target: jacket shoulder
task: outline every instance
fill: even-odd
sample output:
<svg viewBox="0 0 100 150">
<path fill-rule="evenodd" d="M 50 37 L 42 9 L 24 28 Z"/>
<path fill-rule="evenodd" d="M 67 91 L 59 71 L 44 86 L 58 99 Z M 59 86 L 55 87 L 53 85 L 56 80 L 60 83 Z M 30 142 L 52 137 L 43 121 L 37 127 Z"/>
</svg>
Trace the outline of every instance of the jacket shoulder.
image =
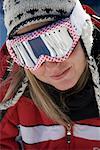
<svg viewBox="0 0 100 150">
<path fill-rule="evenodd" d="M 6 44 L 4 44 L 2 48 L 0 50 L 0 81 L 4 79 L 5 78 L 5 74 L 7 71 L 8 66 L 8 62 L 10 58 L 10 57 L 7 50 Z"/>
<path fill-rule="evenodd" d="M 12 76 L 13 78 L 14 73 L 16 73 L 18 71 L 19 67 L 16 63 L 13 63 L 12 59 L 9 54 L 5 43 L 2 48 L 0 50 L 0 102 L 1 102 L 10 84 L 11 78 Z"/>
</svg>

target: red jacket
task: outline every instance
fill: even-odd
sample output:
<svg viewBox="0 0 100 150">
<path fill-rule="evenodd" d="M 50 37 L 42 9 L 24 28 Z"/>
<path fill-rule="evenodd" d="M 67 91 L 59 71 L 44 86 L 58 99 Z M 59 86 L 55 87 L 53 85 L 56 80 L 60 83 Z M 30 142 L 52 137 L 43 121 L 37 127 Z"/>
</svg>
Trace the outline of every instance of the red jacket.
<svg viewBox="0 0 100 150">
<path fill-rule="evenodd" d="M 73 125 L 71 138 L 71 142 L 69 145 L 67 142 L 67 132 L 66 128 L 61 125 L 57 124 L 55 124 L 52 120 L 47 117 L 45 113 L 40 111 L 35 105 L 32 100 L 26 97 L 21 97 L 21 98 L 16 105 L 8 109 L 0 124 L 0 149 L 3 150 L 17 150 L 21 148 L 19 142 L 24 149 L 25 150 L 75 150 L 99 150 L 100 148 L 100 120 L 99 118 L 95 118 L 86 120 L 79 121 L 74 123 Z"/>
</svg>

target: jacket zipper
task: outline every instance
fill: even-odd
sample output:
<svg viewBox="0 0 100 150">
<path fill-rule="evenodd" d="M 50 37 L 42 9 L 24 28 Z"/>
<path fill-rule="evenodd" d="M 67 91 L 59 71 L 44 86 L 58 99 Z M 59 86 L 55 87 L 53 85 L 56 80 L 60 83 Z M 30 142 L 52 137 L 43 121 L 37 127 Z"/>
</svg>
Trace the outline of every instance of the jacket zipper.
<svg viewBox="0 0 100 150">
<path fill-rule="evenodd" d="M 70 144 L 71 142 L 71 126 L 72 125 L 68 124 L 67 129 L 67 143 Z"/>
</svg>

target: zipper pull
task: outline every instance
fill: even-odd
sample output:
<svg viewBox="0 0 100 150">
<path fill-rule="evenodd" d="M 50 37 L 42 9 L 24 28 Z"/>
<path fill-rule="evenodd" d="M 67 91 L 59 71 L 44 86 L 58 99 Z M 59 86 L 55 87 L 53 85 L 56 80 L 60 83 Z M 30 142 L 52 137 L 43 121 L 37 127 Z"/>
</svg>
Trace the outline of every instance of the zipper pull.
<svg viewBox="0 0 100 150">
<path fill-rule="evenodd" d="M 69 145 L 71 142 L 71 126 L 72 125 L 68 124 L 67 133 L 67 141 Z"/>
<path fill-rule="evenodd" d="M 69 145 L 71 142 L 71 131 L 67 131 L 67 141 Z"/>
</svg>

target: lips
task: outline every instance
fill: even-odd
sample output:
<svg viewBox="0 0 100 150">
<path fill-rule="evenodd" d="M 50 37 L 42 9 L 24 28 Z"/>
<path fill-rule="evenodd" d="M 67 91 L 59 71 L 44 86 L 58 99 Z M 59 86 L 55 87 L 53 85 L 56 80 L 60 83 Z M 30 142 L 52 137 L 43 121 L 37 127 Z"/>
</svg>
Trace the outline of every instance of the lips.
<svg viewBox="0 0 100 150">
<path fill-rule="evenodd" d="M 67 74 L 71 68 L 70 66 L 69 68 L 68 68 L 62 72 L 59 73 L 51 76 L 50 77 L 56 80 L 58 80 L 62 78 L 66 75 L 67 75 Z"/>
</svg>

